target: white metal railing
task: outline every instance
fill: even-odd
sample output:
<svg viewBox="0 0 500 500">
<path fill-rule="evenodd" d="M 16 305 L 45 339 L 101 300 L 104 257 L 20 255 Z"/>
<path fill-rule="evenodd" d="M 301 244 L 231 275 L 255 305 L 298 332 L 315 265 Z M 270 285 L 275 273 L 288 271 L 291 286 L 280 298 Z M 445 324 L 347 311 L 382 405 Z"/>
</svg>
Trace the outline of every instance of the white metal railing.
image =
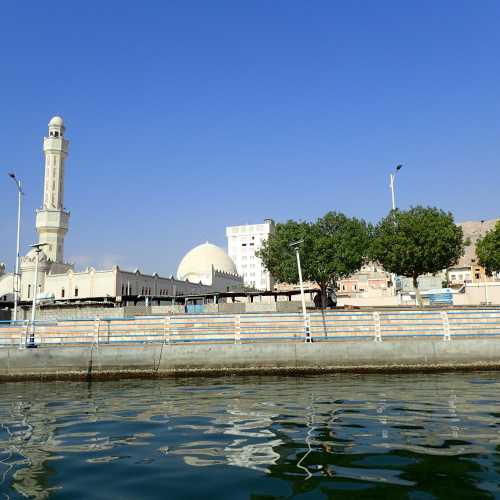
<svg viewBox="0 0 500 500">
<path fill-rule="evenodd" d="M 106 344 L 163 343 L 175 344 L 196 343 L 230 343 L 239 344 L 259 342 L 294 342 L 306 340 L 303 315 L 299 313 L 250 313 L 246 314 L 192 314 L 168 316 L 143 316 L 128 318 L 106 318 L 51 321 L 36 321 L 34 326 L 28 321 L 0 321 L 0 348 L 29 347 L 32 331 L 35 346 L 74 346 L 90 344 L 100 345 Z M 435 337 L 447 341 L 466 336 L 500 336 L 500 307 L 487 309 L 410 310 L 348 311 L 308 311 L 307 319 L 310 338 L 315 342 L 321 341 L 370 340 L 380 342 L 384 340 Z"/>
</svg>

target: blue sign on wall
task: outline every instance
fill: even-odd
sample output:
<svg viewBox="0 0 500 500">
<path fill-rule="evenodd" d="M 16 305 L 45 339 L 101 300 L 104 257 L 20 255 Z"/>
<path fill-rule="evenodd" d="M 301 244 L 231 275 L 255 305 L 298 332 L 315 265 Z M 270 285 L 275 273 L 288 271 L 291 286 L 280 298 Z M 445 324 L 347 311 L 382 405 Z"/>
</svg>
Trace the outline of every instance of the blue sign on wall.
<svg viewBox="0 0 500 500">
<path fill-rule="evenodd" d="M 447 288 L 438 289 L 430 290 L 426 291 L 423 295 L 425 295 L 429 300 L 430 304 L 444 304 L 453 305 L 453 294 L 451 289 Z"/>
</svg>

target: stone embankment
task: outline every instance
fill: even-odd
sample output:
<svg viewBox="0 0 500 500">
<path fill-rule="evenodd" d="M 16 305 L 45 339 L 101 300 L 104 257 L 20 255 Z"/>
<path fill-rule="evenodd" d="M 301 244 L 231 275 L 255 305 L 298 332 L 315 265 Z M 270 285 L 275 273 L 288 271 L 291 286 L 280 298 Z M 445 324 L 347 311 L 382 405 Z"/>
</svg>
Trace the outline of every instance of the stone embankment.
<svg viewBox="0 0 500 500">
<path fill-rule="evenodd" d="M 311 312 L 304 318 L 301 314 L 291 313 L 276 314 L 190 315 L 126 318 L 97 318 L 93 320 L 72 320 L 37 323 L 33 333 L 31 325 L 23 323 L 5 323 L 0 326 L 0 380 L 43 379 L 99 379 L 119 377 L 160 377 L 193 374 L 264 373 L 311 373 L 333 371 L 393 371 L 471 369 L 500 369 L 500 308 L 452 309 Z"/>
</svg>

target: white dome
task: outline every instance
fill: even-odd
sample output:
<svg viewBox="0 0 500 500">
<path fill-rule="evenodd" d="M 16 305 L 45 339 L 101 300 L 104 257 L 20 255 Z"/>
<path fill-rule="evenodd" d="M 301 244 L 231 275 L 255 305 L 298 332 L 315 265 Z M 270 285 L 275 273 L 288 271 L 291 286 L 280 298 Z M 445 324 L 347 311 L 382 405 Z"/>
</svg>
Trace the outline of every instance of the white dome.
<svg viewBox="0 0 500 500">
<path fill-rule="evenodd" d="M 62 117 L 58 116 L 54 116 L 50 121 L 48 125 L 51 126 L 57 126 L 61 127 L 64 126 L 64 122 Z"/>
<path fill-rule="evenodd" d="M 212 266 L 216 270 L 237 275 L 236 267 L 233 261 L 223 249 L 208 242 L 197 246 L 188 252 L 181 261 L 178 267 L 177 274 L 177 278 L 183 281 L 187 280 L 196 283 L 201 282 L 208 285 L 212 285 Z"/>
</svg>

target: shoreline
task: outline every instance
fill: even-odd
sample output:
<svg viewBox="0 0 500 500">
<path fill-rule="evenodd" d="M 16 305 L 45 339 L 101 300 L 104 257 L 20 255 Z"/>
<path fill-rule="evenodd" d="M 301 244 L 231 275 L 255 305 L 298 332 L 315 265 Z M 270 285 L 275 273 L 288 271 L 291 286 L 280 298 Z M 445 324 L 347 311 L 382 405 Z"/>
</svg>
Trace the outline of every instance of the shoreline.
<svg viewBox="0 0 500 500">
<path fill-rule="evenodd" d="M 0 350 L 0 382 L 39 381 L 63 381 L 67 380 L 88 381 L 141 378 L 146 379 L 207 376 L 205 377 L 260 375 L 300 376 L 309 374 L 336 373 L 401 373 L 500 370 L 500 338 L 473 338 L 467 337 L 446 341 L 442 339 L 420 338 L 392 339 L 381 342 L 367 341 L 322 341 L 311 343 L 298 342 L 254 344 L 188 345 L 149 344 L 132 346 L 97 345 L 82 347 L 41 347 L 34 349 L 19 349 L 9 348 Z"/>
</svg>

